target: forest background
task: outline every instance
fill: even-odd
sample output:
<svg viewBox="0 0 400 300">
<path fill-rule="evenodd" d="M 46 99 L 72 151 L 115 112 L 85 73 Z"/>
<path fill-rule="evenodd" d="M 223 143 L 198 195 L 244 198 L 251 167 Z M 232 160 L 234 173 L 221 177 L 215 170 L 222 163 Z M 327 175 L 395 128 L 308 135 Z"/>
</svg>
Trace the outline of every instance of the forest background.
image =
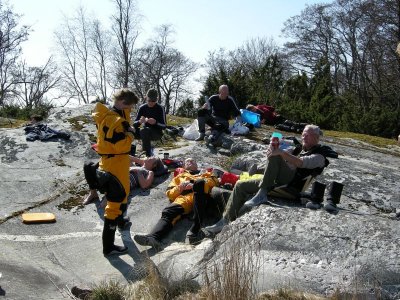
<svg viewBox="0 0 400 300">
<path fill-rule="evenodd" d="M 154 87 L 160 92 L 160 101 L 168 114 L 195 117 L 197 108 L 204 103 L 205 97 L 215 94 L 221 84 L 227 84 L 239 107 L 243 108 L 248 104 L 266 103 L 275 107 L 284 117 L 299 122 L 315 123 L 325 129 L 362 133 L 390 138 L 398 135 L 400 128 L 400 56 L 396 55 L 396 47 L 400 39 L 400 2 L 396 0 L 338 0 L 321 4 L 307 5 L 302 11 L 285 22 L 282 33 L 288 41 L 280 48 L 272 38 L 260 37 L 252 38 L 233 50 L 224 49 L 210 50 L 207 59 L 200 65 L 187 57 L 174 46 L 174 27 L 169 24 L 159 26 L 152 37 L 143 45 L 138 48 L 136 41 L 140 31 L 141 18 L 135 0 L 112 0 L 115 9 L 110 13 L 112 26 L 108 27 L 94 17 L 89 16 L 83 7 L 79 7 L 73 16 L 65 16 L 54 36 L 57 47 L 43 66 L 29 66 L 21 56 L 21 44 L 28 40 L 32 28 L 28 25 L 21 24 L 20 17 L 7 2 L 0 0 L 0 116 L 26 118 L 33 113 L 45 114 L 52 106 L 67 105 L 72 100 L 81 105 L 95 100 L 108 101 L 115 90 L 121 87 L 130 87 L 143 99 L 147 88 Z M 195 78 L 200 66 L 206 70 L 201 79 Z M 193 79 L 201 83 L 200 91 L 193 89 Z"/>
</svg>

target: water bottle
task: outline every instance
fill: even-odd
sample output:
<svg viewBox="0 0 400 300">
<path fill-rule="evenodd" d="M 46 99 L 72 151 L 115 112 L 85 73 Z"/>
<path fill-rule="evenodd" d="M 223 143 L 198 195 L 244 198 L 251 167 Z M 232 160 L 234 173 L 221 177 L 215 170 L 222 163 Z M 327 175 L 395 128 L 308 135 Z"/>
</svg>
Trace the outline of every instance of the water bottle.
<svg viewBox="0 0 400 300">
<path fill-rule="evenodd" d="M 279 148 L 280 141 L 282 138 L 283 137 L 281 133 L 275 132 L 272 133 L 271 141 L 271 145 L 273 149 L 275 149 Z"/>
</svg>

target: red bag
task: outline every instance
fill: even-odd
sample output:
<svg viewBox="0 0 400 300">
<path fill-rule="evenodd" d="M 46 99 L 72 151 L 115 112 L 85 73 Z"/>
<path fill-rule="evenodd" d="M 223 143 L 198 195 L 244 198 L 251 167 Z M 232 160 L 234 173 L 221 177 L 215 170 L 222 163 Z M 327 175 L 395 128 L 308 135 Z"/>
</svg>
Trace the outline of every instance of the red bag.
<svg viewBox="0 0 400 300">
<path fill-rule="evenodd" d="M 221 185 L 227 184 L 227 183 L 232 185 L 233 187 L 238 180 L 239 180 L 239 176 L 235 174 L 227 172 L 224 172 L 221 178 L 221 182 L 220 180 Z"/>
</svg>

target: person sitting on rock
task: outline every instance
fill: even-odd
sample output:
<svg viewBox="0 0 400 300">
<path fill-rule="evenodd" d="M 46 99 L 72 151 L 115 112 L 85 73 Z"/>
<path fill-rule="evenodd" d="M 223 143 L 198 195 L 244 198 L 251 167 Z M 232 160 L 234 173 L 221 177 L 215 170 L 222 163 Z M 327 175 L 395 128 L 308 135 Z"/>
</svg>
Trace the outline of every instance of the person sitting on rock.
<svg viewBox="0 0 400 300">
<path fill-rule="evenodd" d="M 198 112 L 198 120 L 199 132 L 200 134 L 196 141 L 200 141 L 204 140 L 205 136 L 205 124 L 209 125 L 212 129 L 211 135 L 208 140 L 209 143 L 214 144 L 218 139 L 221 133 L 229 129 L 229 120 L 231 116 L 236 117 L 240 122 L 240 117 L 241 113 L 236 104 L 234 100 L 229 94 L 229 89 L 227 85 L 221 85 L 219 88 L 219 94 L 213 95 L 209 99 L 202 107 Z"/>
<path fill-rule="evenodd" d="M 154 155 L 152 150 L 151 141 L 160 140 L 163 134 L 162 132 L 166 127 L 166 117 L 164 109 L 158 102 L 158 93 L 156 89 L 149 89 L 146 95 L 146 103 L 140 106 L 135 120 L 134 122 L 135 134 L 136 137 L 141 139 L 142 143 L 142 148 L 145 153 L 146 157 L 150 157 Z"/>
<path fill-rule="evenodd" d="M 270 144 L 267 153 L 268 162 L 262 179 L 257 179 L 237 182 L 229 198 L 222 218 L 215 224 L 205 228 L 206 231 L 214 233 L 220 232 L 224 226 L 238 217 L 240 211 L 263 204 L 268 202 L 267 194 L 276 186 L 288 184 L 297 176 L 300 178 L 304 178 L 316 172 L 321 173 L 323 169 L 329 162 L 326 158 L 326 151 L 332 151 L 337 155 L 329 146 L 320 146 L 319 141 L 322 132 L 318 126 L 314 125 L 307 125 L 304 129 L 302 135 L 302 150 L 298 157 L 292 154 Z M 254 197 L 247 201 L 248 197 L 256 192 Z"/>
<path fill-rule="evenodd" d="M 149 234 L 143 235 L 138 234 L 134 236 L 134 240 L 140 245 L 149 246 L 159 249 L 161 245 L 161 240 L 168 234 L 175 224 L 182 216 L 191 213 L 194 209 L 194 222 L 186 235 L 189 241 L 196 239 L 200 231 L 201 225 L 205 212 L 205 210 L 211 189 L 219 184 L 218 178 L 208 171 L 203 172 L 199 170 L 196 161 L 191 158 L 187 158 L 184 163 L 184 171 L 173 178 L 167 189 L 166 194 L 171 203 L 162 212 L 161 217 Z"/>
</svg>

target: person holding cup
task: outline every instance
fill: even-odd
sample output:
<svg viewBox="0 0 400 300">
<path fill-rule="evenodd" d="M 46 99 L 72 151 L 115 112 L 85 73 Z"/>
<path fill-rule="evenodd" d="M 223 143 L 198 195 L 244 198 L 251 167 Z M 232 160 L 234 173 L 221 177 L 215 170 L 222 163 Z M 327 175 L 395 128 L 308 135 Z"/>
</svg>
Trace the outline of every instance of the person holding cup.
<svg viewBox="0 0 400 300">
<path fill-rule="evenodd" d="M 289 152 L 270 144 L 266 154 L 268 159 L 268 162 L 262 179 L 256 179 L 237 182 L 229 198 L 222 218 L 215 224 L 204 229 L 212 233 L 219 233 L 225 225 L 237 218 L 242 210 L 257 206 L 268 202 L 267 194 L 277 186 L 288 184 L 297 176 L 303 178 L 315 173 L 322 172 L 323 168 L 327 166 L 329 162 L 326 157 L 337 157 L 337 153 L 333 151 L 330 147 L 320 145 L 319 142 L 322 132 L 318 126 L 314 125 L 306 125 L 302 134 L 302 150 L 298 156 L 294 155 Z M 247 200 L 251 195 L 255 195 L 251 199 Z"/>
</svg>

